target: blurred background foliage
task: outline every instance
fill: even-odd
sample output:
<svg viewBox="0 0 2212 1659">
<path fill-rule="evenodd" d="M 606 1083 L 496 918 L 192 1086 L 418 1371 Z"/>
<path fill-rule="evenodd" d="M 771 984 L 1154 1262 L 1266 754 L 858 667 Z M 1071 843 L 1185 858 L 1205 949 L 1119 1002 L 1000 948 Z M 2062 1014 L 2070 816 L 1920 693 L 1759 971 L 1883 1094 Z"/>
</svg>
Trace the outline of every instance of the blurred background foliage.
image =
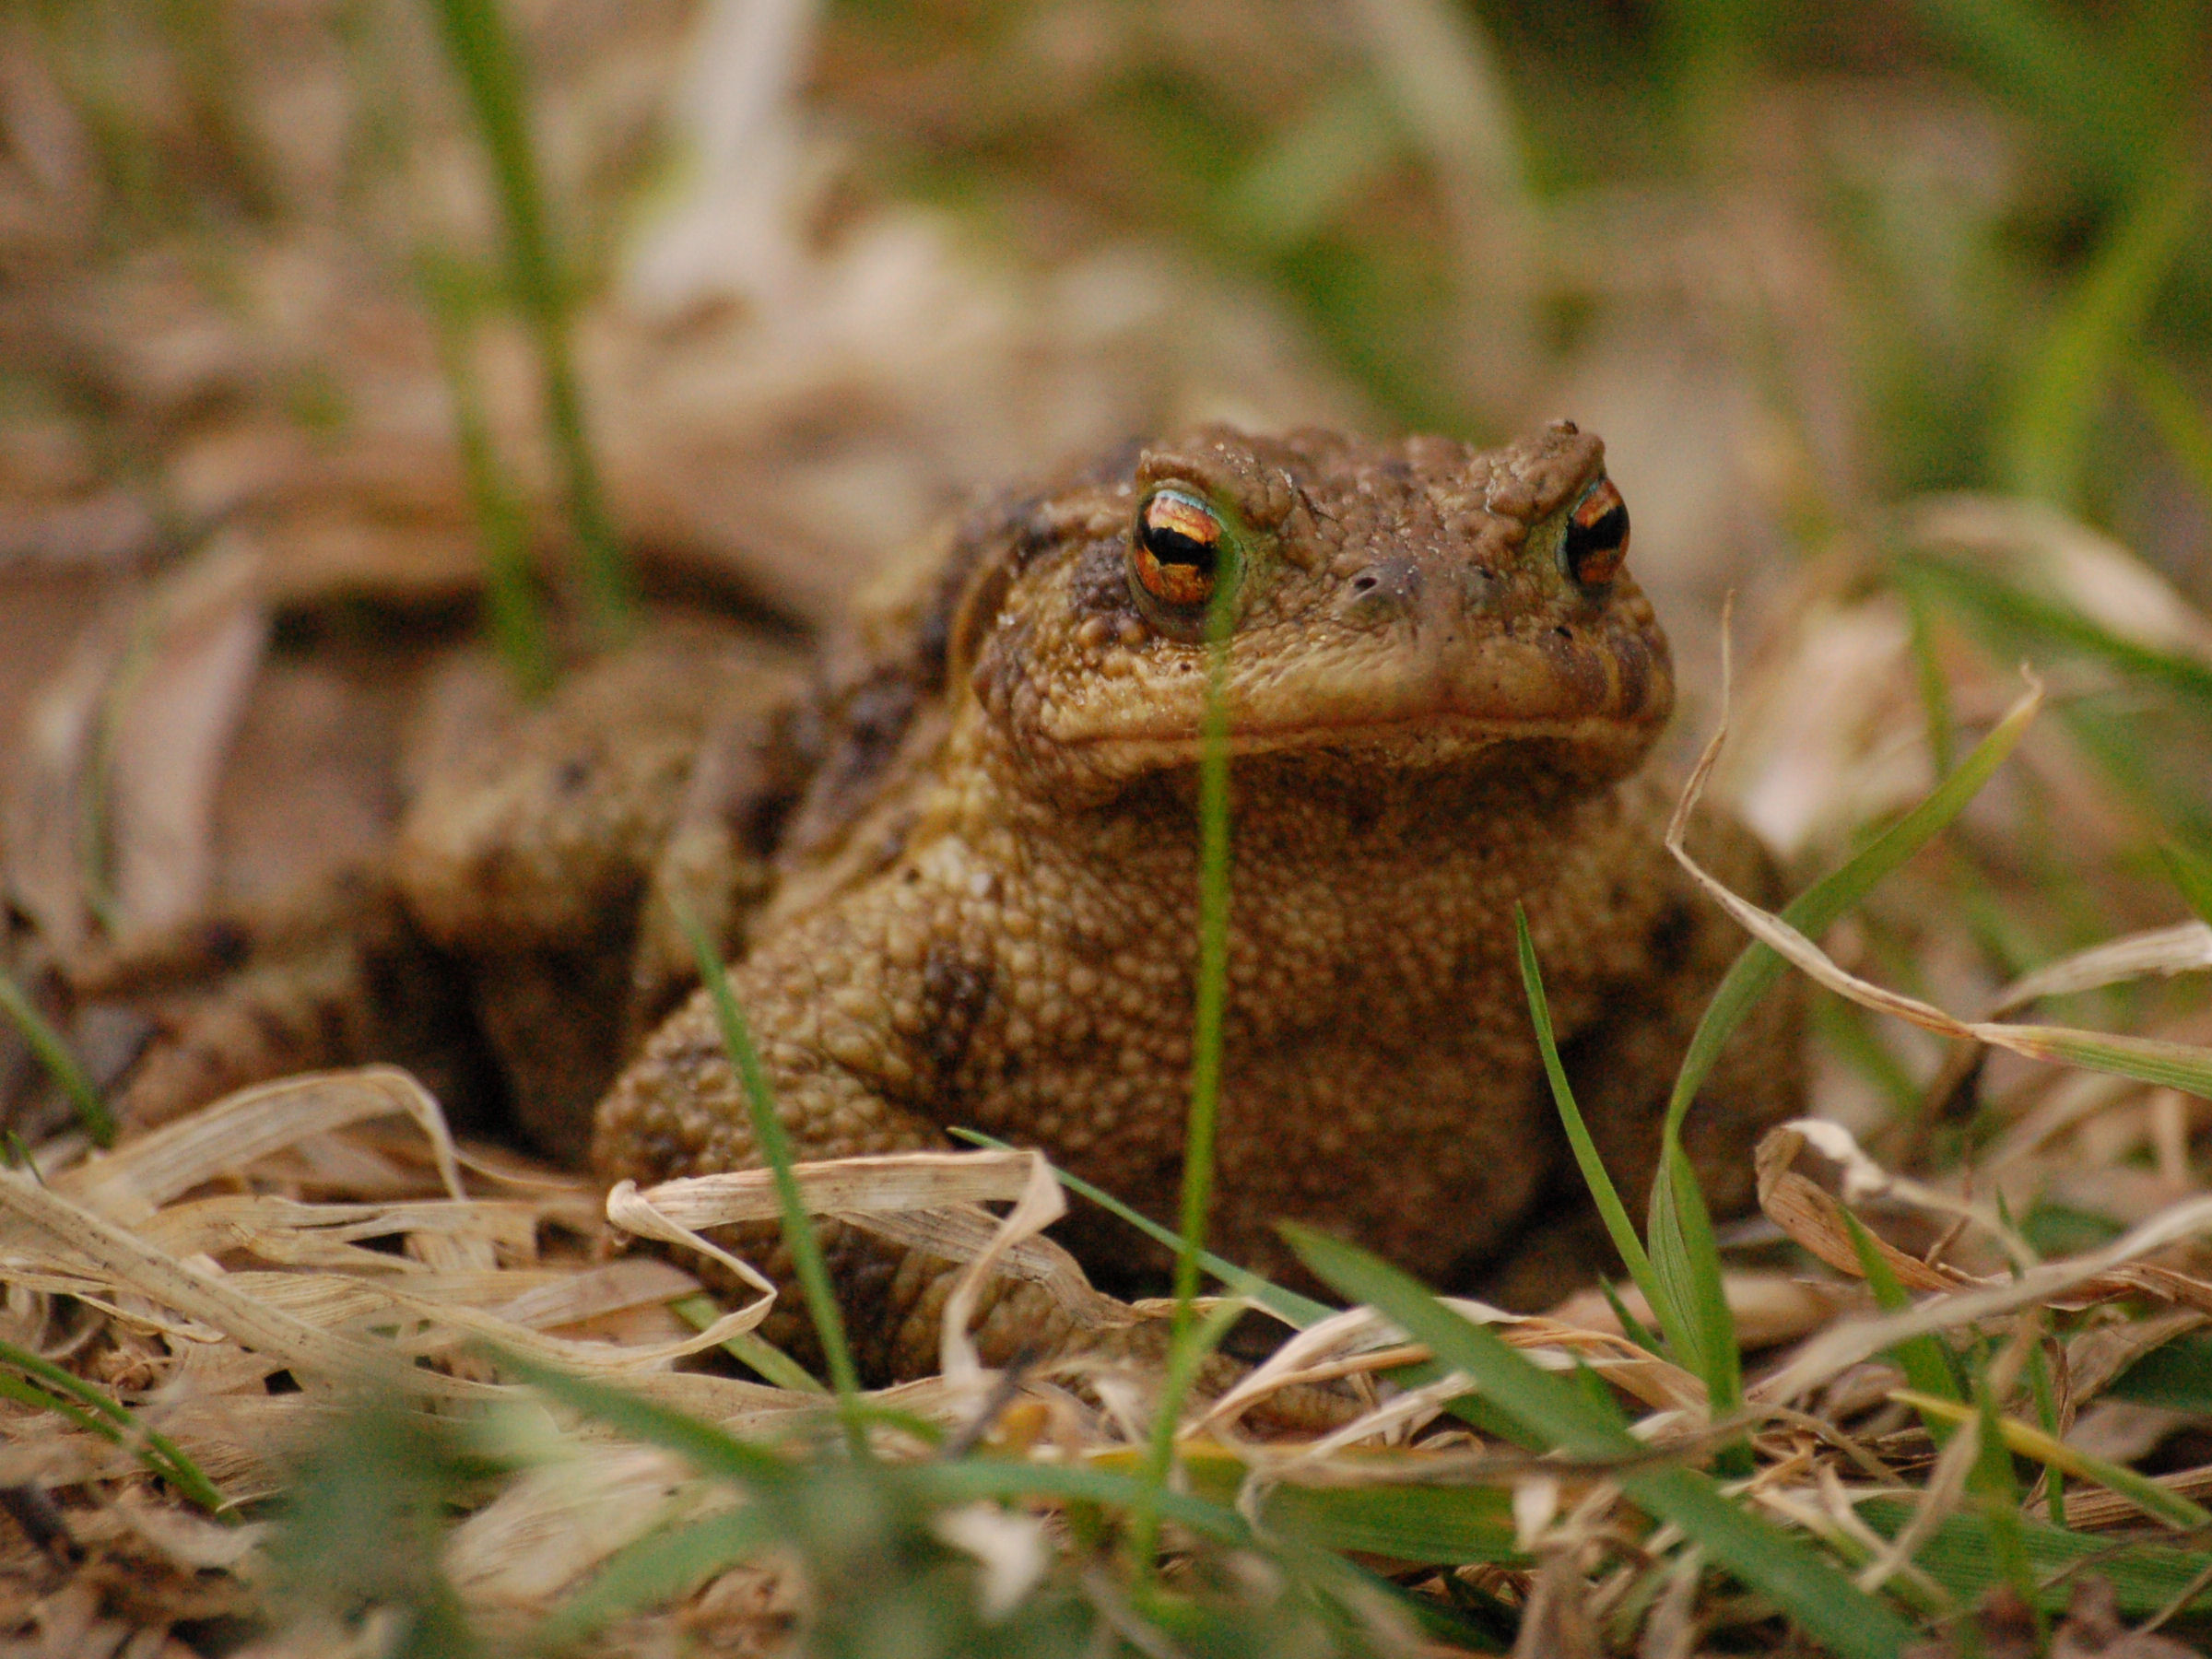
<svg viewBox="0 0 2212 1659">
<path fill-rule="evenodd" d="M 1724 594 L 1756 664 L 1725 786 L 1781 850 L 1814 869 L 1915 794 L 2002 705 L 2020 660 L 2053 677 L 2056 738 L 2030 745 L 2030 777 L 1982 813 L 1934 912 L 1917 888 L 1871 914 L 1862 959 L 1912 988 L 1972 1002 L 2035 960 L 2176 912 L 2157 847 L 2212 848 L 2212 260 L 2207 6 L 2165 0 L 1904 0 L 1820 9 L 1745 0 L 1561 6 L 1416 0 L 13 0 L 0 27 L 0 491 L 12 568 L 143 573 L 212 545 L 251 547 L 278 618 L 418 617 L 478 603 L 512 642 L 533 568 L 578 610 L 628 603 L 603 556 L 618 544 L 652 594 L 708 590 L 777 625 L 824 625 L 856 582 L 961 499 L 1109 443 L 1198 418 L 1439 429 L 1480 441 L 1564 413 L 1602 432 L 1637 520 L 1636 563 L 1669 624 L 1686 691 L 1681 746 L 1711 726 Z M 10 700 L 53 669 L 68 630 L 28 623 L 0 685 Z M 1927 1056 L 1900 1072 L 1861 1044 L 1877 1091 L 1901 1100 Z M 1931 940 L 1931 914 L 1964 917 L 1971 950 Z"/>
<path fill-rule="evenodd" d="M 11 0 L 6 118 L 11 276 L 33 288 L 66 243 L 71 264 L 167 245 L 235 321 L 255 306 L 240 249 L 329 230 L 373 281 L 451 315 L 543 307 L 545 276 L 498 259 L 482 162 L 457 142 L 455 83 L 426 39 L 433 14 L 501 20 L 515 34 L 561 276 L 575 297 L 617 295 L 663 324 L 734 297 L 772 329 L 801 287 L 894 206 L 939 208 L 973 265 L 1119 279 L 1096 256 L 1136 245 L 1278 332 L 1257 354 L 1293 371 L 1261 387 L 1246 352 L 1182 343 L 1197 366 L 1131 371 L 1150 385 L 1100 420 L 1043 420 L 925 478 L 901 527 L 982 478 L 1050 463 L 1102 429 L 1209 413 L 1436 429 L 1483 441 L 1560 410 L 1606 430 L 1638 496 L 1644 558 L 1701 596 L 1924 490 L 2001 488 L 2102 524 L 2201 599 L 2212 482 L 2212 238 L 2206 234 L 2206 8 L 2197 4 L 1908 0 L 1837 9 L 1731 3 L 1461 6 L 1443 0 L 1095 0 L 696 4 L 551 0 L 435 7 L 380 0 Z M 126 413 L 19 292 L 0 334 L 7 405 Z M 302 349 L 276 389 L 286 417 L 328 440 L 357 413 L 350 367 Z M 761 200 L 726 215 L 712 275 L 670 223 L 750 193 Z M 1170 293 L 1122 297 L 1164 327 L 1223 332 L 1169 276 Z M 93 432 L 112 471 L 152 465 L 129 420 Z M 866 416 L 817 406 L 786 420 L 817 428 Z M 593 385 L 598 424 L 623 424 L 615 392 Z M 884 335 L 931 323 L 890 302 Z"/>
<path fill-rule="evenodd" d="M 1909 0 L 1837 9 L 1702 0 L 1563 6 L 1416 0 L 914 0 L 723 6 L 755 34 L 737 68 L 802 79 L 814 176 L 786 192 L 819 244 L 885 197 L 942 205 L 980 244 L 1037 266 L 1129 238 L 1163 241 L 1281 301 L 1384 423 L 1498 438 L 1629 325 L 1672 324 L 1739 359 L 1761 406 L 1818 459 L 1817 495 L 1838 511 L 1931 488 L 2005 488 L 2107 523 L 2199 591 L 2212 430 L 2204 410 L 2212 312 L 2212 238 L 2206 234 L 2206 8 L 2197 3 Z M 34 192 L 97 210 L 92 243 L 109 253 L 182 234 L 218 266 L 224 242 L 379 203 L 379 182 L 442 116 L 452 90 L 417 52 L 429 8 L 377 0 L 10 0 L 7 159 Z M 524 47 L 541 156 L 576 286 L 604 289 L 692 159 L 674 88 L 692 71 L 724 124 L 763 123 L 764 92 L 694 49 L 720 25 L 678 0 L 516 0 L 504 13 Z M 292 409 L 308 423 L 342 420 L 337 387 L 295 385 Z M 348 77 L 344 92 L 271 73 L 324 56 Z M 448 195 L 477 192 L 462 159 L 443 154 Z M 11 338 L 9 390 L 21 397 L 30 352 Z M 764 138 L 747 159 L 773 172 L 787 135 Z M 390 265 L 416 258 L 419 236 L 370 250 Z M 17 223 L 11 264 L 46 248 Z"/>
</svg>

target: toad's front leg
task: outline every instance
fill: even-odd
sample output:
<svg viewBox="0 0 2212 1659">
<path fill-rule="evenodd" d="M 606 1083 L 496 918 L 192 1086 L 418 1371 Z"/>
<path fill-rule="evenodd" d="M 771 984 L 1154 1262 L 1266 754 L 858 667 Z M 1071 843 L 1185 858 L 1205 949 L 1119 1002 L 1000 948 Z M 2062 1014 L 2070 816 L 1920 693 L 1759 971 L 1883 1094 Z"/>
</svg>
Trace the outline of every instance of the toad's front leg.
<svg viewBox="0 0 2212 1659">
<path fill-rule="evenodd" d="M 915 1107 L 941 1065 L 948 992 L 940 951 L 900 949 L 895 905 L 864 905 L 820 913 L 782 930 L 728 974 L 732 990 L 753 1031 L 774 1106 L 800 1161 L 948 1148 L 943 1130 Z M 728 1058 L 711 996 L 701 989 L 659 1027 L 598 1108 L 594 1161 L 603 1177 L 648 1184 L 669 1178 L 763 1167 L 743 1088 Z M 872 1382 L 924 1375 L 935 1370 L 941 1311 L 959 1266 L 892 1245 L 841 1223 L 817 1222 L 859 1367 Z M 974 1336 L 986 1363 L 1003 1363 L 1018 1351 L 1056 1352 L 1069 1338 L 1071 1319 L 1041 1287 L 1002 1277 L 984 1288 Z M 732 1228 L 727 1242 L 779 1286 L 778 1307 L 762 1328 L 769 1341 L 812 1358 L 817 1352 L 786 1247 L 773 1226 Z"/>
</svg>

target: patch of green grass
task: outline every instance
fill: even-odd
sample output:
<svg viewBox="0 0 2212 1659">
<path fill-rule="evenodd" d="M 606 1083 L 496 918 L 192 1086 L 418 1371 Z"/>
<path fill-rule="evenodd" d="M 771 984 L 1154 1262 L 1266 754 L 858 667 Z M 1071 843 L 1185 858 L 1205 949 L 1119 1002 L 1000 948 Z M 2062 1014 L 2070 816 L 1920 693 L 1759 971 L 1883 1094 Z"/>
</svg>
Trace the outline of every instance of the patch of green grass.
<svg viewBox="0 0 2212 1659">
<path fill-rule="evenodd" d="M 1736 1505 L 1705 1477 L 1687 1467 L 1653 1464 L 1609 1398 L 1543 1371 L 1493 1333 L 1449 1309 L 1411 1277 L 1353 1247 L 1301 1228 L 1291 1236 L 1305 1265 L 1339 1292 L 1381 1311 L 1452 1368 L 1465 1373 L 1487 1398 L 1532 1429 L 1546 1448 L 1610 1467 L 1611 1477 L 1640 1507 L 1672 1524 L 1712 1559 L 1769 1596 L 1811 1636 L 1853 1659 L 1896 1659 L 1912 1637 L 1912 1629 L 1884 1604 L 1865 1593 L 1807 1545 Z"/>
<path fill-rule="evenodd" d="M 1575 1157 L 1613 1241 L 1656 1316 L 1672 1357 L 1703 1379 L 1713 1415 L 1725 1418 L 1742 1402 L 1741 1362 L 1709 1212 L 1681 1139 L 1682 1122 L 1731 1034 L 1785 971 L 1784 959 L 1763 942 L 1747 945 L 1716 990 L 1692 1038 L 1673 1088 L 1663 1134 L 1662 1163 L 1651 1196 L 1646 1241 L 1640 1241 L 1582 1119 L 1556 1048 L 1537 964 L 1524 918 L 1517 917 L 1521 970 L 1554 1099 Z M 1783 910 L 1782 917 L 1801 932 L 1817 936 L 1954 819 L 2025 734 L 2031 709 L 2023 708 L 2001 722 L 1926 799 Z"/>
</svg>

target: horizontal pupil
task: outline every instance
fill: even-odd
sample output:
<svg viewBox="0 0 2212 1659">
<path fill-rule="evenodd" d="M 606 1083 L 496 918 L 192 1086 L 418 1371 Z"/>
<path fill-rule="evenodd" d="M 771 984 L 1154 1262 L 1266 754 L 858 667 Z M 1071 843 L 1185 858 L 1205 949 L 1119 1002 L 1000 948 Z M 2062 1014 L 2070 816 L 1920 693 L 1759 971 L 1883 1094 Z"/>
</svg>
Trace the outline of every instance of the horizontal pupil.
<svg viewBox="0 0 2212 1659">
<path fill-rule="evenodd" d="M 1171 527 L 1154 524 L 1147 527 L 1146 545 L 1156 559 L 1164 564 L 1189 565 L 1209 574 L 1214 569 L 1218 549 Z"/>
<path fill-rule="evenodd" d="M 1628 519 L 1625 504 L 1616 504 L 1592 523 L 1586 524 L 1578 521 L 1571 524 L 1568 534 L 1568 549 L 1571 555 L 1576 555 L 1617 545 L 1626 534 Z"/>
</svg>

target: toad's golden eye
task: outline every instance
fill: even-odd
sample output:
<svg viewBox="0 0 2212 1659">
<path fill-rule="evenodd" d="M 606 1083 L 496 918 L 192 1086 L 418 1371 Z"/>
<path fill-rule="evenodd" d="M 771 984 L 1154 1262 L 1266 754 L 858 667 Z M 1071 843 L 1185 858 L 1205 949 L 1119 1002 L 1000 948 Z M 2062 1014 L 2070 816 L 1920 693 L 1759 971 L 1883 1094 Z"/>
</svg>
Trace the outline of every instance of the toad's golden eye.
<svg viewBox="0 0 2212 1659">
<path fill-rule="evenodd" d="M 1194 495 L 1171 488 L 1161 488 L 1147 496 L 1137 511 L 1131 547 L 1132 575 L 1143 593 L 1163 606 L 1187 611 L 1206 606 L 1215 593 L 1219 572 L 1223 525 L 1217 514 Z"/>
<path fill-rule="evenodd" d="M 1584 495 L 1571 514 L 1565 535 L 1564 553 L 1569 571 L 1577 582 L 1593 587 L 1608 582 L 1617 575 L 1627 556 L 1630 543 L 1630 515 L 1620 492 L 1609 478 L 1601 477 Z"/>
</svg>

